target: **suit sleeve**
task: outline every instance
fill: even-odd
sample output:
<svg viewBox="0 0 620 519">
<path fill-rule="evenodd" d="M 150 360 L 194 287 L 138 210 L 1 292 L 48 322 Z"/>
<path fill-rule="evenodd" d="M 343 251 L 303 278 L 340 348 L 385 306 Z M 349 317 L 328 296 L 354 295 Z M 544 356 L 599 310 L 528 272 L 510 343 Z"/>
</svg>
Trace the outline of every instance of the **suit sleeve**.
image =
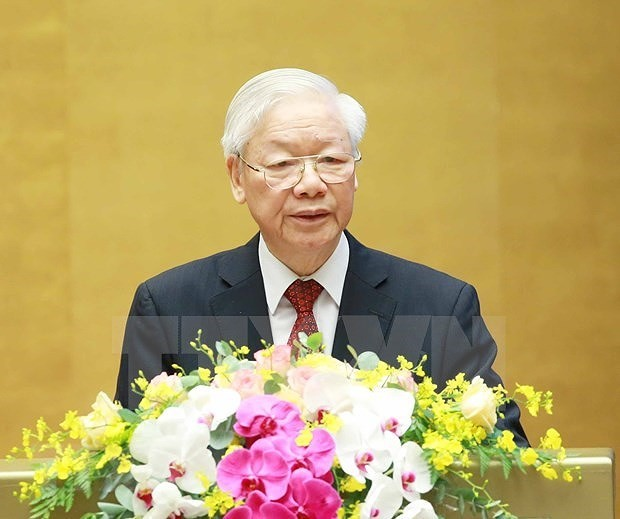
<svg viewBox="0 0 620 519">
<path fill-rule="evenodd" d="M 115 397 L 123 406 L 133 409 L 137 407 L 141 397 L 131 390 L 131 383 L 138 375 L 139 371 L 143 372 L 148 381 L 163 371 L 173 373 L 172 364 L 176 363 L 178 326 L 178 316 L 161 316 L 147 284 L 143 283 L 137 288 L 130 310 L 126 325 Z"/>
<path fill-rule="evenodd" d="M 499 375 L 493 370 L 492 366 L 497 354 L 497 346 L 481 316 L 478 297 L 474 287 L 466 284 L 460 293 L 455 304 L 453 314 L 459 321 L 458 328 L 464 332 L 467 340 L 464 348 L 449 330 L 446 335 L 445 354 L 443 366 L 448 372 L 443 373 L 441 379 L 446 380 L 454 376 L 459 372 L 464 372 L 469 380 L 479 375 L 490 388 L 503 383 Z M 504 416 L 498 419 L 497 428 L 513 431 L 516 443 L 521 446 L 529 446 L 526 435 L 520 421 L 520 410 L 515 402 L 509 402 L 501 411 Z"/>
</svg>

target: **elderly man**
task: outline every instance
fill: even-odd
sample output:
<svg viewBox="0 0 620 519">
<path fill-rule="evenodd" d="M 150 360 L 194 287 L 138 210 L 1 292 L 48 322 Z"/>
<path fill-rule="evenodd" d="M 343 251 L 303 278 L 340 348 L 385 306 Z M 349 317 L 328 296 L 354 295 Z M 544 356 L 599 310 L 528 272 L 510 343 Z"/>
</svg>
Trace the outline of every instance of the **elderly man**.
<svg viewBox="0 0 620 519">
<path fill-rule="evenodd" d="M 232 339 L 255 350 L 261 347 L 261 339 L 274 344 L 292 343 L 299 332 L 321 331 L 328 353 L 347 360 L 349 343 L 359 351 L 372 350 L 391 363 L 401 354 L 414 361 L 426 352 L 434 381 L 440 385 L 461 371 L 470 378 L 480 374 L 490 386 L 501 382 L 491 367 L 497 349 L 480 316 L 477 294 L 472 286 L 435 270 L 364 247 L 345 230 L 352 216 L 354 197 L 358 184 L 355 168 L 361 157 L 358 146 L 365 130 L 366 116 L 360 104 L 323 77 L 300 69 L 278 69 L 259 74 L 240 88 L 229 106 L 222 142 L 233 195 L 237 203 L 246 204 L 260 232 L 244 246 L 169 270 L 138 286 L 127 324 L 116 398 L 126 405 L 138 403 L 127 387 L 140 368 L 148 378 L 177 364 L 189 371 L 205 361 L 187 345 L 199 328 L 204 330 L 204 341 L 211 344 L 218 339 Z M 503 425 L 525 439 L 516 405 L 507 407 Z"/>
</svg>

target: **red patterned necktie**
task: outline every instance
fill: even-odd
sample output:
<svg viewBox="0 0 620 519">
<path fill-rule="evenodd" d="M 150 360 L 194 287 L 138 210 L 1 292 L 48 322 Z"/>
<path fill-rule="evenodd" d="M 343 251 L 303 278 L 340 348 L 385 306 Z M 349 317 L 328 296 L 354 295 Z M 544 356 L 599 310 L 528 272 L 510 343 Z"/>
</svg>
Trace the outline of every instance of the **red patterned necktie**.
<svg viewBox="0 0 620 519">
<path fill-rule="evenodd" d="M 298 333 L 305 332 L 308 336 L 318 331 L 318 327 L 313 312 L 313 307 L 314 303 L 324 288 L 316 281 L 312 279 L 305 281 L 297 279 L 285 291 L 284 296 L 291 302 L 297 313 L 297 317 L 290 334 L 287 344 L 293 347 L 293 341 L 298 339 Z"/>
</svg>

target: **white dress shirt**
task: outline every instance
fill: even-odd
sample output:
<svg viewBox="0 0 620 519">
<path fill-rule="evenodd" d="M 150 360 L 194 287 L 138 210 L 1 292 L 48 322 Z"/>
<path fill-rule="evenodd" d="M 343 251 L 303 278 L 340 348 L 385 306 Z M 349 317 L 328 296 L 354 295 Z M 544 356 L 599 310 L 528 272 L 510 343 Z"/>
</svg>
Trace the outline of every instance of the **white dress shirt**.
<svg viewBox="0 0 620 519">
<path fill-rule="evenodd" d="M 330 354 L 332 350 L 346 272 L 348 267 L 349 255 L 349 244 L 343 233 L 335 250 L 325 263 L 311 275 L 299 278 L 303 280 L 313 279 L 322 285 L 324 289 L 315 302 L 313 312 L 317 323 L 318 329 L 322 334 L 324 343 L 326 347 L 325 353 Z M 284 293 L 291 283 L 299 277 L 271 253 L 261 235 L 258 249 L 260 266 L 264 282 L 265 292 L 274 344 L 286 344 L 293 326 L 297 317 L 297 313 L 288 299 L 284 297 Z"/>
</svg>

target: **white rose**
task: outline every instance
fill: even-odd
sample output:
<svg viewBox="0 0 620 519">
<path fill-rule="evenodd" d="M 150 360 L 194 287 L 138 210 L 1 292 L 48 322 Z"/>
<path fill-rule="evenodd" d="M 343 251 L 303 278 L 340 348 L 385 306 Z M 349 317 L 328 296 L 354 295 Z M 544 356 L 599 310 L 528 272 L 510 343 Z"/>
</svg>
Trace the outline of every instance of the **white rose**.
<svg viewBox="0 0 620 519">
<path fill-rule="evenodd" d="M 471 381 L 470 387 L 463 393 L 461 404 L 461 410 L 465 418 L 477 425 L 484 427 L 488 432 L 492 432 L 497 420 L 496 405 L 496 401 L 493 391 L 486 385 L 481 377 L 477 376 Z"/>
<path fill-rule="evenodd" d="M 121 407 L 116 404 L 103 392 L 99 392 L 92 406 L 93 411 L 87 415 L 79 418 L 86 430 L 86 434 L 82 441 L 83 446 L 92 450 L 96 450 L 103 447 L 103 440 L 107 427 L 115 424 L 121 421 L 118 411 Z"/>
</svg>

